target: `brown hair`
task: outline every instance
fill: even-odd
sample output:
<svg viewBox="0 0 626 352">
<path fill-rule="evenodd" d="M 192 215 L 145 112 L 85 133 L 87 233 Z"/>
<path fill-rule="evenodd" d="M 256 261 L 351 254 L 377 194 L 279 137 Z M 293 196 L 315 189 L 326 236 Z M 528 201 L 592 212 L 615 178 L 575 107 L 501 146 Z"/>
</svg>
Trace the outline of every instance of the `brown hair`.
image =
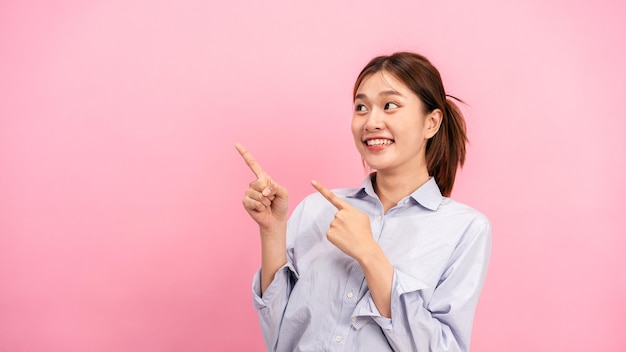
<svg viewBox="0 0 626 352">
<path fill-rule="evenodd" d="M 442 112 L 442 121 L 438 132 L 428 140 L 426 147 L 426 154 L 427 168 L 430 175 L 434 177 L 442 194 L 446 196 L 450 196 L 454 183 L 457 167 L 465 162 L 467 137 L 465 121 L 461 112 L 452 99 L 462 102 L 460 99 L 446 94 L 443 85 L 439 72 L 423 55 L 407 52 L 399 52 L 388 56 L 380 56 L 373 59 L 366 65 L 359 75 L 354 85 L 353 100 L 360 85 L 365 78 L 380 71 L 386 71 L 402 82 L 418 96 L 425 106 L 425 114 L 439 108 Z"/>
</svg>

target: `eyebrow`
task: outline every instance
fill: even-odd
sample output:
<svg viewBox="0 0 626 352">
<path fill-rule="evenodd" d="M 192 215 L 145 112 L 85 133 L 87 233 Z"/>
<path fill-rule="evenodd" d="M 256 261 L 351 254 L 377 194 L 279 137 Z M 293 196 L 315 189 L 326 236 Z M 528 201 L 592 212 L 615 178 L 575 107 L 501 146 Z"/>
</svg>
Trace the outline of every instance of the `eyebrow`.
<svg viewBox="0 0 626 352">
<path fill-rule="evenodd" d="M 401 93 L 395 90 L 386 90 L 379 93 L 380 96 L 396 96 L 405 97 Z M 355 96 L 355 100 L 359 99 L 363 99 L 367 100 L 367 96 L 365 94 L 361 93 L 360 93 Z"/>
</svg>

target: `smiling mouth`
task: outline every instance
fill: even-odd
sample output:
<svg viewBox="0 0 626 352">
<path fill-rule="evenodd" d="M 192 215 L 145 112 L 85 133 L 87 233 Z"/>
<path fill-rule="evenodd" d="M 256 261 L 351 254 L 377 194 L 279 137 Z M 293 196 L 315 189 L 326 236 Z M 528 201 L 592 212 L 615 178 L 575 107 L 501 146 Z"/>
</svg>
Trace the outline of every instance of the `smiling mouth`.
<svg viewBox="0 0 626 352">
<path fill-rule="evenodd" d="M 365 143 L 368 146 L 378 146 L 389 145 L 394 143 L 394 140 L 388 139 L 369 139 L 371 140 L 366 140 Z"/>
</svg>

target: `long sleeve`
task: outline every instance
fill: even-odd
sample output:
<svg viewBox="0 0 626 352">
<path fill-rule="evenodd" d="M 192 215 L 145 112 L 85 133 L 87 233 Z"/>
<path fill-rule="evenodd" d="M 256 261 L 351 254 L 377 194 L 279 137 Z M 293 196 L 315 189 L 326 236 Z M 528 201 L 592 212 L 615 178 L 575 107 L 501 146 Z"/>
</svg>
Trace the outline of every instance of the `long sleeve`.
<svg viewBox="0 0 626 352">
<path fill-rule="evenodd" d="M 380 316 L 368 292 L 355 308 L 353 325 L 358 329 L 367 319 L 373 319 L 380 327 L 394 351 L 469 351 L 474 311 L 485 279 L 491 249 L 491 229 L 489 223 L 481 221 L 473 224 L 455 248 L 449 260 L 449 264 L 443 273 L 436 287 L 432 288 L 426 284 L 397 269 L 394 272 L 392 287 L 391 319 Z"/>
<path fill-rule="evenodd" d="M 253 279 L 252 289 L 253 291 L 253 302 L 254 308 L 258 310 L 260 324 L 266 347 L 268 351 L 274 351 L 278 340 L 278 336 L 285 308 L 294 285 L 297 280 L 298 276 L 292 264 L 288 262 L 276 272 L 274 279 L 261 298 L 260 268 L 256 273 Z"/>
<path fill-rule="evenodd" d="M 294 286 L 298 280 L 299 276 L 294 263 L 293 243 L 296 236 L 303 211 L 302 210 L 303 206 L 299 205 L 294 211 L 289 220 L 287 228 L 287 263 L 280 268 L 276 273 L 273 280 L 261 296 L 261 269 L 257 270 L 253 278 L 252 284 L 253 306 L 258 312 L 260 325 L 267 351 L 276 351 L 279 335 L 282 324 L 285 310 Z"/>
</svg>

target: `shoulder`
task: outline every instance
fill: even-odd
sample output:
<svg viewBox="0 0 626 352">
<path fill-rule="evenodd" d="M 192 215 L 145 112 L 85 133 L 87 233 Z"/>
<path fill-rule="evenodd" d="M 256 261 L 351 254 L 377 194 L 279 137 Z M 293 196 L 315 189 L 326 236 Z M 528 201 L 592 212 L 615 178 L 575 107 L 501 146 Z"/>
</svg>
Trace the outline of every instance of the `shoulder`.
<svg viewBox="0 0 626 352">
<path fill-rule="evenodd" d="M 492 236 L 492 231 L 491 224 L 486 215 L 470 206 L 450 198 L 444 197 L 440 206 L 437 210 L 441 233 L 451 236 L 447 238 L 454 244 L 454 250 L 452 258 L 457 258 L 468 253 L 475 253 L 472 255 L 479 255 L 483 258 L 489 258 L 489 254 L 491 250 Z"/>
<path fill-rule="evenodd" d="M 441 217 L 450 221 L 456 223 L 465 227 L 472 232 L 483 233 L 491 233 L 491 225 L 487 216 L 478 210 L 468 205 L 450 198 L 444 197 L 437 211 Z"/>
</svg>

